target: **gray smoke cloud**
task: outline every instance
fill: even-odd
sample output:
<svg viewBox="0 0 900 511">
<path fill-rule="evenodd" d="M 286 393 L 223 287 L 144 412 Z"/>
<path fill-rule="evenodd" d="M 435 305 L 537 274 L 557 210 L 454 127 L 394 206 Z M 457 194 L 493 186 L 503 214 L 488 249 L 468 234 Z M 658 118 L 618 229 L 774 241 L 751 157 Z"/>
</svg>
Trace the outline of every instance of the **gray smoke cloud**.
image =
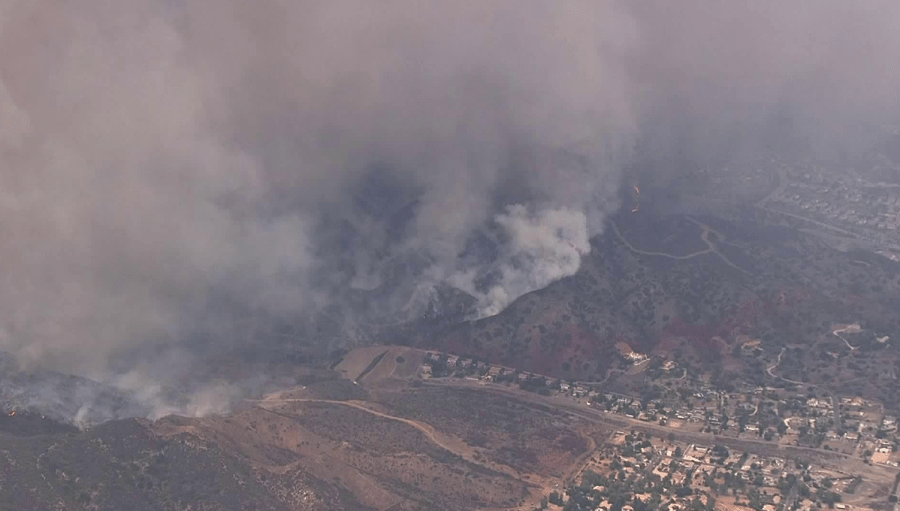
<svg viewBox="0 0 900 511">
<path fill-rule="evenodd" d="M 388 269 L 397 264 L 414 278 L 387 302 L 399 309 L 429 298 L 437 285 L 451 285 L 474 296 L 481 316 L 498 313 L 515 298 L 576 272 L 608 215 L 617 210 L 622 169 L 637 156 L 659 163 L 661 178 L 674 160 L 716 161 L 776 146 L 796 152 L 864 146 L 857 127 L 897 121 L 900 39 L 890 25 L 900 12 L 894 2 L 575 2 L 281 2 L 124 0 L 79 2 L 0 0 L 0 347 L 26 368 L 47 368 L 91 377 L 143 395 L 157 409 L 168 409 L 158 382 L 192 370 L 189 362 L 173 364 L 168 348 L 196 330 L 199 317 L 224 338 L 227 328 L 212 304 L 216 295 L 275 314 L 324 308 L 345 289 L 370 290 L 393 285 Z M 182 412 L 221 410 L 221 394 L 213 384 Z M 166 354 L 124 368 L 116 366 L 117 356 L 129 352 Z"/>
<path fill-rule="evenodd" d="M 198 317 L 208 317 L 212 293 L 228 296 L 251 308 L 284 313 L 324 305 L 340 287 L 378 287 L 384 261 L 414 253 L 426 262 L 417 271 L 417 289 L 454 281 L 478 299 L 482 315 L 495 313 L 517 296 L 575 272 L 589 236 L 601 232 L 604 216 L 616 207 L 619 169 L 634 134 L 620 54 L 628 29 L 613 9 L 501 3 L 317 2 L 158 1 L 6 2 L 0 12 L 0 166 L 3 250 L 1 255 L 0 346 L 26 368 L 40 367 L 84 375 L 139 393 L 143 401 L 159 401 L 156 381 L 185 371 L 169 355 L 157 356 L 162 363 L 112 369 L 115 358 L 128 350 L 151 353 L 191 334 Z M 460 256 L 475 232 L 490 230 L 498 251 L 492 261 Z M 489 269 L 500 273 L 499 281 L 484 288 L 473 283 Z M 401 223 L 388 215 L 407 204 L 412 210 Z"/>
<path fill-rule="evenodd" d="M 900 39 L 894 26 L 900 12 L 897 2 L 881 1 L 861 3 L 805 0 L 783 3 L 767 0 L 727 2 L 639 2 L 631 7 L 634 18 L 639 21 L 641 43 L 629 71 L 635 88 L 634 105 L 639 114 L 644 155 L 664 168 L 683 163 L 698 165 L 715 164 L 771 151 L 790 157 L 854 157 L 878 143 L 882 125 L 896 125 L 900 119 L 900 69 L 891 63 L 900 58 Z"/>
</svg>

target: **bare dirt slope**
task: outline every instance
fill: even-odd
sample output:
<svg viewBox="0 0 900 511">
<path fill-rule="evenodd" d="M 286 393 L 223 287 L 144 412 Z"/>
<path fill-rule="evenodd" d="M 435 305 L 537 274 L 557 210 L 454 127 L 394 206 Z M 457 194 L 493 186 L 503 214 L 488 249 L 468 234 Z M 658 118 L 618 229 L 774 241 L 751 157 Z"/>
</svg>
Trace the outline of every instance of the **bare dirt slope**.
<svg viewBox="0 0 900 511">
<path fill-rule="evenodd" d="M 246 402 L 243 409 L 230 414 L 199 419 L 170 416 L 155 422 L 140 420 L 114 421 L 81 433 L 67 428 L 44 428 L 38 435 L 22 436 L 29 428 L 4 427 L 0 434 L 0 500 L 16 509 L 211 509 L 401 511 L 530 510 L 568 474 L 577 469 L 583 457 L 595 447 L 593 435 L 599 428 L 525 401 L 466 389 L 413 386 L 395 375 L 409 373 L 408 365 L 422 355 L 407 348 L 393 348 L 369 372 L 372 382 L 357 384 L 348 379 L 318 382 Z M 19 417 L 23 425 L 34 417 Z M 371 363 L 359 360 L 358 367 Z"/>
</svg>

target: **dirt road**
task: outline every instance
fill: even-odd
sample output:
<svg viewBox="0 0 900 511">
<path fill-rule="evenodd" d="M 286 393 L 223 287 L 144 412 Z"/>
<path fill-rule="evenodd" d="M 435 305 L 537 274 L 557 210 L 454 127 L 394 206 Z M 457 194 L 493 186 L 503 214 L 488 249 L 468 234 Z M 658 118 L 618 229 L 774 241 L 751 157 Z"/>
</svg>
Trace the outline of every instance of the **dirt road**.
<svg viewBox="0 0 900 511">
<path fill-rule="evenodd" d="M 344 401 L 320 399 L 308 398 L 289 398 L 285 399 L 275 399 L 249 400 L 247 401 L 255 403 L 262 408 L 267 409 L 265 405 L 280 405 L 292 403 L 323 403 L 350 407 L 367 412 L 378 417 L 403 423 L 415 428 L 422 432 L 432 442 L 449 451 L 453 452 L 453 449 L 440 441 L 436 436 L 435 430 L 429 425 L 412 420 L 386 414 L 370 408 L 357 401 Z"/>
<path fill-rule="evenodd" d="M 721 444 L 747 452 L 764 454 L 792 458 L 814 458 L 819 462 L 829 462 L 838 466 L 849 463 L 862 465 L 862 460 L 837 452 L 801 446 L 785 446 L 761 439 L 737 438 L 708 433 L 685 431 L 602 411 L 583 405 L 552 397 L 547 397 L 513 388 L 491 383 L 444 380 L 435 380 L 425 384 L 461 387 L 478 387 L 485 391 L 508 395 L 524 401 L 555 408 L 559 412 L 623 430 L 633 430 L 646 432 L 661 437 L 672 433 L 679 439 L 690 443 L 709 444 Z"/>
<path fill-rule="evenodd" d="M 612 227 L 615 234 L 622 243 L 630 250 L 641 255 L 665 257 L 678 260 L 685 260 L 708 254 L 712 254 L 717 256 L 728 265 L 746 274 L 750 273 L 731 262 L 724 254 L 720 252 L 713 242 L 709 240 L 709 233 L 712 229 L 707 225 L 702 223 L 688 216 L 684 217 L 701 227 L 701 240 L 707 245 L 707 249 L 684 255 L 675 255 L 662 252 L 654 252 L 641 250 L 632 245 L 620 232 L 615 222 L 611 222 Z"/>
<path fill-rule="evenodd" d="M 463 442 L 454 442 L 437 431 L 431 425 L 418 421 L 391 415 L 375 410 L 365 405 L 360 401 L 344 401 L 309 398 L 279 398 L 275 397 L 261 400 L 246 400 L 253 403 L 258 407 L 271 412 L 278 412 L 268 407 L 276 407 L 282 405 L 294 403 L 321 403 L 348 407 L 356 409 L 384 419 L 402 423 L 412 427 L 424 434 L 428 440 L 445 450 L 466 460 L 471 463 L 485 467 L 520 480 L 523 474 L 508 466 L 487 461 L 483 459 L 475 459 L 474 453 L 468 445 Z M 527 484 L 534 486 L 531 482 Z"/>
</svg>

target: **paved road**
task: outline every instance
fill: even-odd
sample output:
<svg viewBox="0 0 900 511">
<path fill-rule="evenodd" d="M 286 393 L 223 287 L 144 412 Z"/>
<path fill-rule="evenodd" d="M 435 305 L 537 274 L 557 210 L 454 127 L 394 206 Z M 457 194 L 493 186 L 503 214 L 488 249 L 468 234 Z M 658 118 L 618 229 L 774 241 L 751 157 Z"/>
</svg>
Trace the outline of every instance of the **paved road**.
<svg viewBox="0 0 900 511">
<path fill-rule="evenodd" d="M 686 431 L 626 417 L 621 415 L 604 412 L 581 404 L 573 403 L 558 398 L 542 396 L 515 388 L 486 382 L 457 381 L 440 379 L 428 381 L 426 385 L 453 387 L 462 387 L 513 396 L 519 399 L 544 406 L 550 406 L 569 415 L 593 422 L 601 423 L 618 429 L 642 431 L 660 437 L 673 433 L 678 439 L 689 442 L 703 444 L 720 444 L 748 452 L 775 454 L 792 458 L 816 458 L 820 461 L 827 460 L 838 462 L 847 461 L 856 463 L 860 460 L 838 452 L 815 448 L 798 446 L 786 446 L 759 439 L 730 437 L 700 432 Z"/>
<path fill-rule="evenodd" d="M 835 428 L 836 431 L 840 431 L 842 427 L 842 423 L 840 413 L 839 403 L 836 395 L 831 394 L 831 399 L 833 408 Z"/>
<path fill-rule="evenodd" d="M 790 511 L 795 501 L 798 494 L 798 488 L 800 484 L 800 481 L 797 481 L 792 487 L 789 494 L 785 499 L 783 509 L 787 511 Z"/>
</svg>

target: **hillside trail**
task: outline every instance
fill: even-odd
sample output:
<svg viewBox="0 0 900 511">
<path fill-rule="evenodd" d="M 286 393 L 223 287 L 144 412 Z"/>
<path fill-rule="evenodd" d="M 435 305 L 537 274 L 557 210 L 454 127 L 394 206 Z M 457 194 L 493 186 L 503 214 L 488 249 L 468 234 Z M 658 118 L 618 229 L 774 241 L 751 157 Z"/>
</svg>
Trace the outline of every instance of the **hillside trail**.
<svg viewBox="0 0 900 511">
<path fill-rule="evenodd" d="M 784 381 L 795 385 L 818 386 L 808 382 L 804 382 L 790 379 L 780 376 L 774 373 L 774 370 L 778 368 L 781 363 L 782 357 L 785 352 L 787 348 L 786 347 L 782 347 L 776 360 L 775 364 L 767 368 L 767 372 L 770 377 Z"/>
<path fill-rule="evenodd" d="M 701 227 L 701 232 L 700 236 L 707 248 L 703 250 L 684 255 L 675 255 L 664 252 L 655 252 L 642 250 L 637 248 L 633 245 L 622 235 L 615 222 L 611 222 L 612 227 L 615 234 L 621 242 L 625 244 L 630 250 L 641 255 L 666 257 L 677 260 L 685 260 L 708 254 L 713 254 L 717 256 L 724 262 L 731 267 L 749 275 L 751 273 L 738 266 L 728 259 L 715 245 L 709 238 L 709 234 L 711 231 L 721 238 L 725 238 L 720 234 L 709 226 L 690 217 L 691 216 L 684 217 L 691 222 Z"/>
<path fill-rule="evenodd" d="M 663 252 L 659 252 L 645 251 L 637 248 L 630 243 L 620 232 L 615 222 L 611 222 L 611 225 L 616 236 L 632 251 L 641 255 L 658 256 L 679 260 L 684 260 L 689 259 L 710 253 L 712 251 L 708 244 L 708 248 L 704 250 L 685 255 L 675 255 Z"/>
<path fill-rule="evenodd" d="M 701 239 L 708 247 L 709 252 L 713 253 L 721 258 L 728 265 L 748 275 L 751 273 L 731 262 L 722 252 L 720 252 L 714 243 L 708 239 L 711 231 L 721 238 L 723 238 L 723 235 L 717 231 L 713 230 L 710 226 L 699 221 L 689 216 L 685 217 L 693 223 L 701 227 Z"/>
<path fill-rule="evenodd" d="M 858 333 L 862 331 L 859 324 L 852 324 L 848 325 L 844 325 L 839 328 L 835 328 L 831 333 L 839 338 L 852 350 L 858 349 L 858 346 L 853 346 L 846 338 L 841 335 L 841 333 Z"/>
</svg>

